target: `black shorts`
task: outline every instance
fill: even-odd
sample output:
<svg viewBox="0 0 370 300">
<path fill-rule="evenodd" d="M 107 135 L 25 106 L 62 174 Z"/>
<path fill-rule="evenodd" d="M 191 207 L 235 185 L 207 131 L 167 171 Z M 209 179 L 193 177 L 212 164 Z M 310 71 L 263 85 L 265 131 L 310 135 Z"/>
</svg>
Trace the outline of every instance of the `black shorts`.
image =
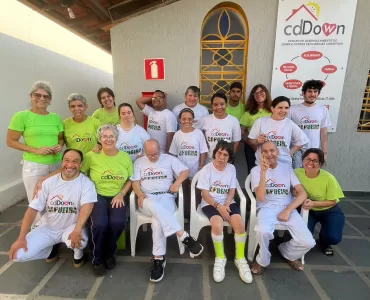
<svg viewBox="0 0 370 300">
<path fill-rule="evenodd" d="M 221 215 L 217 209 L 211 205 L 208 205 L 202 208 L 203 213 L 208 217 L 209 220 L 210 218 L 216 215 L 221 216 Z M 232 203 L 229 207 L 230 207 L 230 216 L 234 215 L 235 214 L 241 214 L 240 210 L 237 204 L 236 203 Z"/>
</svg>

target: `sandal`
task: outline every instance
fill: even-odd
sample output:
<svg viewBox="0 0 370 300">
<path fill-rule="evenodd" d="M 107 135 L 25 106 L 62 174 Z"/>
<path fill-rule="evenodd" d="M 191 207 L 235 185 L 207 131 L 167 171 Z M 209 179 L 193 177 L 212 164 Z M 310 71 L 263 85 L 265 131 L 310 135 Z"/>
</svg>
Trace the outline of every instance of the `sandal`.
<svg viewBox="0 0 370 300">
<path fill-rule="evenodd" d="M 257 263 L 258 262 L 254 262 L 252 265 L 251 271 L 253 275 L 261 275 L 264 271 L 265 268 Z"/>
<path fill-rule="evenodd" d="M 297 271 L 303 271 L 303 265 L 300 260 L 296 260 L 292 261 L 285 259 L 287 263 L 288 263 L 291 268 Z"/>
<path fill-rule="evenodd" d="M 316 240 L 316 244 L 318 244 L 321 248 L 321 249 L 325 255 L 329 256 L 333 256 L 334 255 L 333 248 L 332 249 L 331 245 L 329 245 L 325 248 L 323 248 L 322 243 L 321 245 L 320 240 Z"/>
</svg>

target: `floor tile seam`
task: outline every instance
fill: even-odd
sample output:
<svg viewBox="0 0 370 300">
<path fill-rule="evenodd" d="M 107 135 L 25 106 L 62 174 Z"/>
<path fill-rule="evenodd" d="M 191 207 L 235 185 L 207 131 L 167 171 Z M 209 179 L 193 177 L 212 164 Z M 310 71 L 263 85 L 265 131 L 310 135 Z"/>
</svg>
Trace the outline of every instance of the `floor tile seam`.
<svg viewBox="0 0 370 300">
<path fill-rule="evenodd" d="M 0 226 L 13 226 L 11 227 L 19 226 L 19 225 L 21 221 L 17 221 L 19 222 L 9 223 L 0 223 Z"/>
<path fill-rule="evenodd" d="M 37 295 L 35 299 L 36 300 L 85 300 L 85 298 L 77 298 L 63 297 L 49 296 L 41 295 Z"/>
<path fill-rule="evenodd" d="M 3 265 L 0 269 L 0 277 L 8 268 L 12 267 L 11 266 L 14 262 L 9 260 L 8 262 Z"/>
<path fill-rule="evenodd" d="M 345 218 L 345 223 L 358 233 L 363 237 L 366 238 L 368 238 L 364 233 L 353 224 L 349 221 L 346 219 Z"/>
<path fill-rule="evenodd" d="M 253 279 L 256 283 L 261 297 L 261 300 L 269 300 L 271 299 L 265 284 L 263 280 L 263 277 L 259 275 L 254 275 Z"/>
<path fill-rule="evenodd" d="M 345 214 L 345 217 L 348 218 L 356 218 L 365 219 L 369 219 L 370 217 L 370 215 L 363 215 L 349 214 Z"/>
<path fill-rule="evenodd" d="M 86 300 L 93 300 L 95 297 L 105 277 L 105 276 L 103 277 L 98 277 L 96 278 L 94 283 L 91 288 L 86 298 Z"/>
<path fill-rule="evenodd" d="M 9 228 L 5 229 L 1 234 L 0 232 L 0 238 L 5 235 L 9 232 L 14 228 L 16 227 L 12 225 L 10 225 Z"/>
<path fill-rule="evenodd" d="M 364 236 L 356 236 L 346 235 L 342 235 L 342 239 L 357 240 L 370 240 L 370 237 Z"/>
<path fill-rule="evenodd" d="M 330 300 L 330 298 L 326 293 L 325 291 L 321 286 L 318 281 L 313 274 L 310 269 L 305 267 L 303 271 L 307 279 L 310 283 L 314 289 L 321 300 Z"/>
<path fill-rule="evenodd" d="M 212 299 L 211 294 L 211 285 L 210 281 L 211 279 L 209 275 L 209 264 L 207 261 L 203 261 L 202 264 L 202 285 L 203 299 L 206 300 L 210 300 Z"/>
<path fill-rule="evenodd" d="M 356 206 L 358 208 L 370 215 L 370 211 L 369 211 L 365 208 L 363 207 L 359 204 L 352 200 L 349 201 L 349 202 Z"/>
<path fill-rule="evenodd" d="M 148 284 L 146 292 L 144 298 L 144 300 L 151 300 L 154 294 L 154 291 L 156 284 L 149 281 Z"/>
</svg>

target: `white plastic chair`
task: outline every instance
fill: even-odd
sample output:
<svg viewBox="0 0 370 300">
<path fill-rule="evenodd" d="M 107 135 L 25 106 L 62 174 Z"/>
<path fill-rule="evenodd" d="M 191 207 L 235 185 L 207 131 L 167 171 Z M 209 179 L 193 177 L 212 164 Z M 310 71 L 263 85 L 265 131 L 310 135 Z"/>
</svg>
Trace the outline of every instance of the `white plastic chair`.
<svg viewBox="0 0 370 300">
<path fill-rule="evenodd" d="M 196 184 L 198 180 L 200 172 L 197 172 L 193 178 L 191 184 L 191 204 L 190 227 L 190 235 L 196 239 L 198 238 L 200 230 L 204 227 L 211 225 L 209 220 L 207 216 L 203 212 L 200 203 L 196 208 Z M 238 181 L 236 181 L 237 185 L 236 190 L 240 199 L 240 207 L 241 215 L 243 222 L 245 222 L 246 212 L 246 198 L 244 194 L 239 185 Z M 228 233 L 232 233 L 232 227 L 228 222 L 224 221 L 224 226 L 228 226 Z"/>
<path fill-rule="evenodd" d="M 255 252 L 257 247 L 256 234 L 254 230 L 257 221 L 256 216 L 256 200 L 252 192 L 251 187 L 251 175 L 248 175 L 245 184 L 245 188 L 247 192 L 248 196 L 251 201 L 251 205 L 250 216 L 247 231 L 249 236 L 248 245 L 248 260 L 253 262 Z M 288 230 L 286 226 L 279 224 L 275 226 L 275 230 L 279 230 L 278 234 L 281 238 L 284 234 L 284 230 Z M 308 217 L 309 211 L 302 208 L 301 211 L 301 215 L 307 225 L 308 222 Z M 304 264 L 304 255 L 301 259 L 302 264 Z"/>
<path fill-rule="evenodd" d="M 152 217 L 147 216 L 141 213 L 138 209 L 135 193 L 132 191 L 130 198 L 130 234 L 131 250 L 131 254 L 133 257 L 135 256 L 136 242 L 138 231 L 141 225 L 152 223 Z M 178 195 L 178 202 L 177 209 L 174 214 L 178 222 L 183 229 L 184 227 L 184 219 L 183 196 L 183 192 L 182 187 L 180 184 Z M 181 241 L 177 236 L 179 247 L 179 251 L 182 255 L 185 251 L 185 247 Z"/>
</svg>

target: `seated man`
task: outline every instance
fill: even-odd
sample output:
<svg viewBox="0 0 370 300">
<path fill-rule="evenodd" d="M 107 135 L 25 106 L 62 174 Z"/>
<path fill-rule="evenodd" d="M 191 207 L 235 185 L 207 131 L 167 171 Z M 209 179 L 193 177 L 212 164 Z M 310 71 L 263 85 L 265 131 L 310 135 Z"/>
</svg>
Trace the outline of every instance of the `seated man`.
<svg viewBox="0 0 370 300">
<path fill-rule="evenodd" d="M 12 245 L 9 252 L 9 258 L 14 261 L 21 262 L 39 259 L 47 259 L 46 262 L 54 262 L 58 257 L 58 243 L 63 242 L 70 248 L 74 250 L 74 256 L 73 263 L 75 267 L 81 267 L 85 261 L 83 250 L 86 247 L 88 238 L 86 229 L 84 226 L 93 208 L 95 202 L 97 202 L 97 196 L 94 185 L 87 177 L 79 172 L 83 157 L 82 152 L 72 149 L 67 149 L 63 155 L 61 172 L 46 179 L 42 185 L 42 190 L 38 192 L 37 197 L 31 201 L 23 219 L 18 239 Z M 45 208 L 45 212 L 36 224 L 37 227 L 28 232 L 38 212 L 44 211 Z"/>
<path fill-rule="evenodd" d="M 151 269 L 150 281 L 155 282 L 161 281 L 164 275 L 164 268 L 166 264 L 165 256 L 166 250 L 166 238 L 176 233 L 182 242 L 190 252 L 191 257 L 199 256 L 203 250 L 203 246 L 180 227 L 176 219 L 174 213 L 176 209 L 175 198 L 175 193 L 179 191 L 179 187 L 189 174 L 189 170 L 180 160 L 173 156 L 165 154 L 161 154 L 159 143 L 155 140 L 151 139 L 144 142 L 144 148 L 146 155 L 137 159 L 134 164 L 134 175 L 131 177 L 133 189 L 138 198 L 138 206 L 141 212 L 146 215 L 152 217 L 153 245 L 153 266 Z M 175 174 L 177 179 L 173 182 Z"/>
<path fill-rule="evenodd" d="M 281 254 L 292 268 L 298 271 L 303 270 L 303 264 L 298 260 L 314 246 L 315 242 L 304 221 L 297 211 L 296 208 L 302 204 L 307 197 L 304 189 L 297 178 L 292 168 L 286 164 L 277 163 L 279 152 L 276 146 L 273 142 L 269 141 L 262 144 L 261 151 L 261 164 L 252 169 L 251 174 L 252 190 L 256 193 L 257 209 L 257 224 L 255 228 L 257 242 L 260 246 L 259 252 L 252 266 L 252 273 L 257 275 L 262 273 L 265 267 L 267 267 L 270 263 L 269 241 L 273 238 L 274 227 L 278 224 L 285 225 L 289 231 L 292 237 L 290 241 L 280 244 L 278 248 Z M 294 200 L 290 188 L 294 188 L 296 196 Z"/>
</svg>

